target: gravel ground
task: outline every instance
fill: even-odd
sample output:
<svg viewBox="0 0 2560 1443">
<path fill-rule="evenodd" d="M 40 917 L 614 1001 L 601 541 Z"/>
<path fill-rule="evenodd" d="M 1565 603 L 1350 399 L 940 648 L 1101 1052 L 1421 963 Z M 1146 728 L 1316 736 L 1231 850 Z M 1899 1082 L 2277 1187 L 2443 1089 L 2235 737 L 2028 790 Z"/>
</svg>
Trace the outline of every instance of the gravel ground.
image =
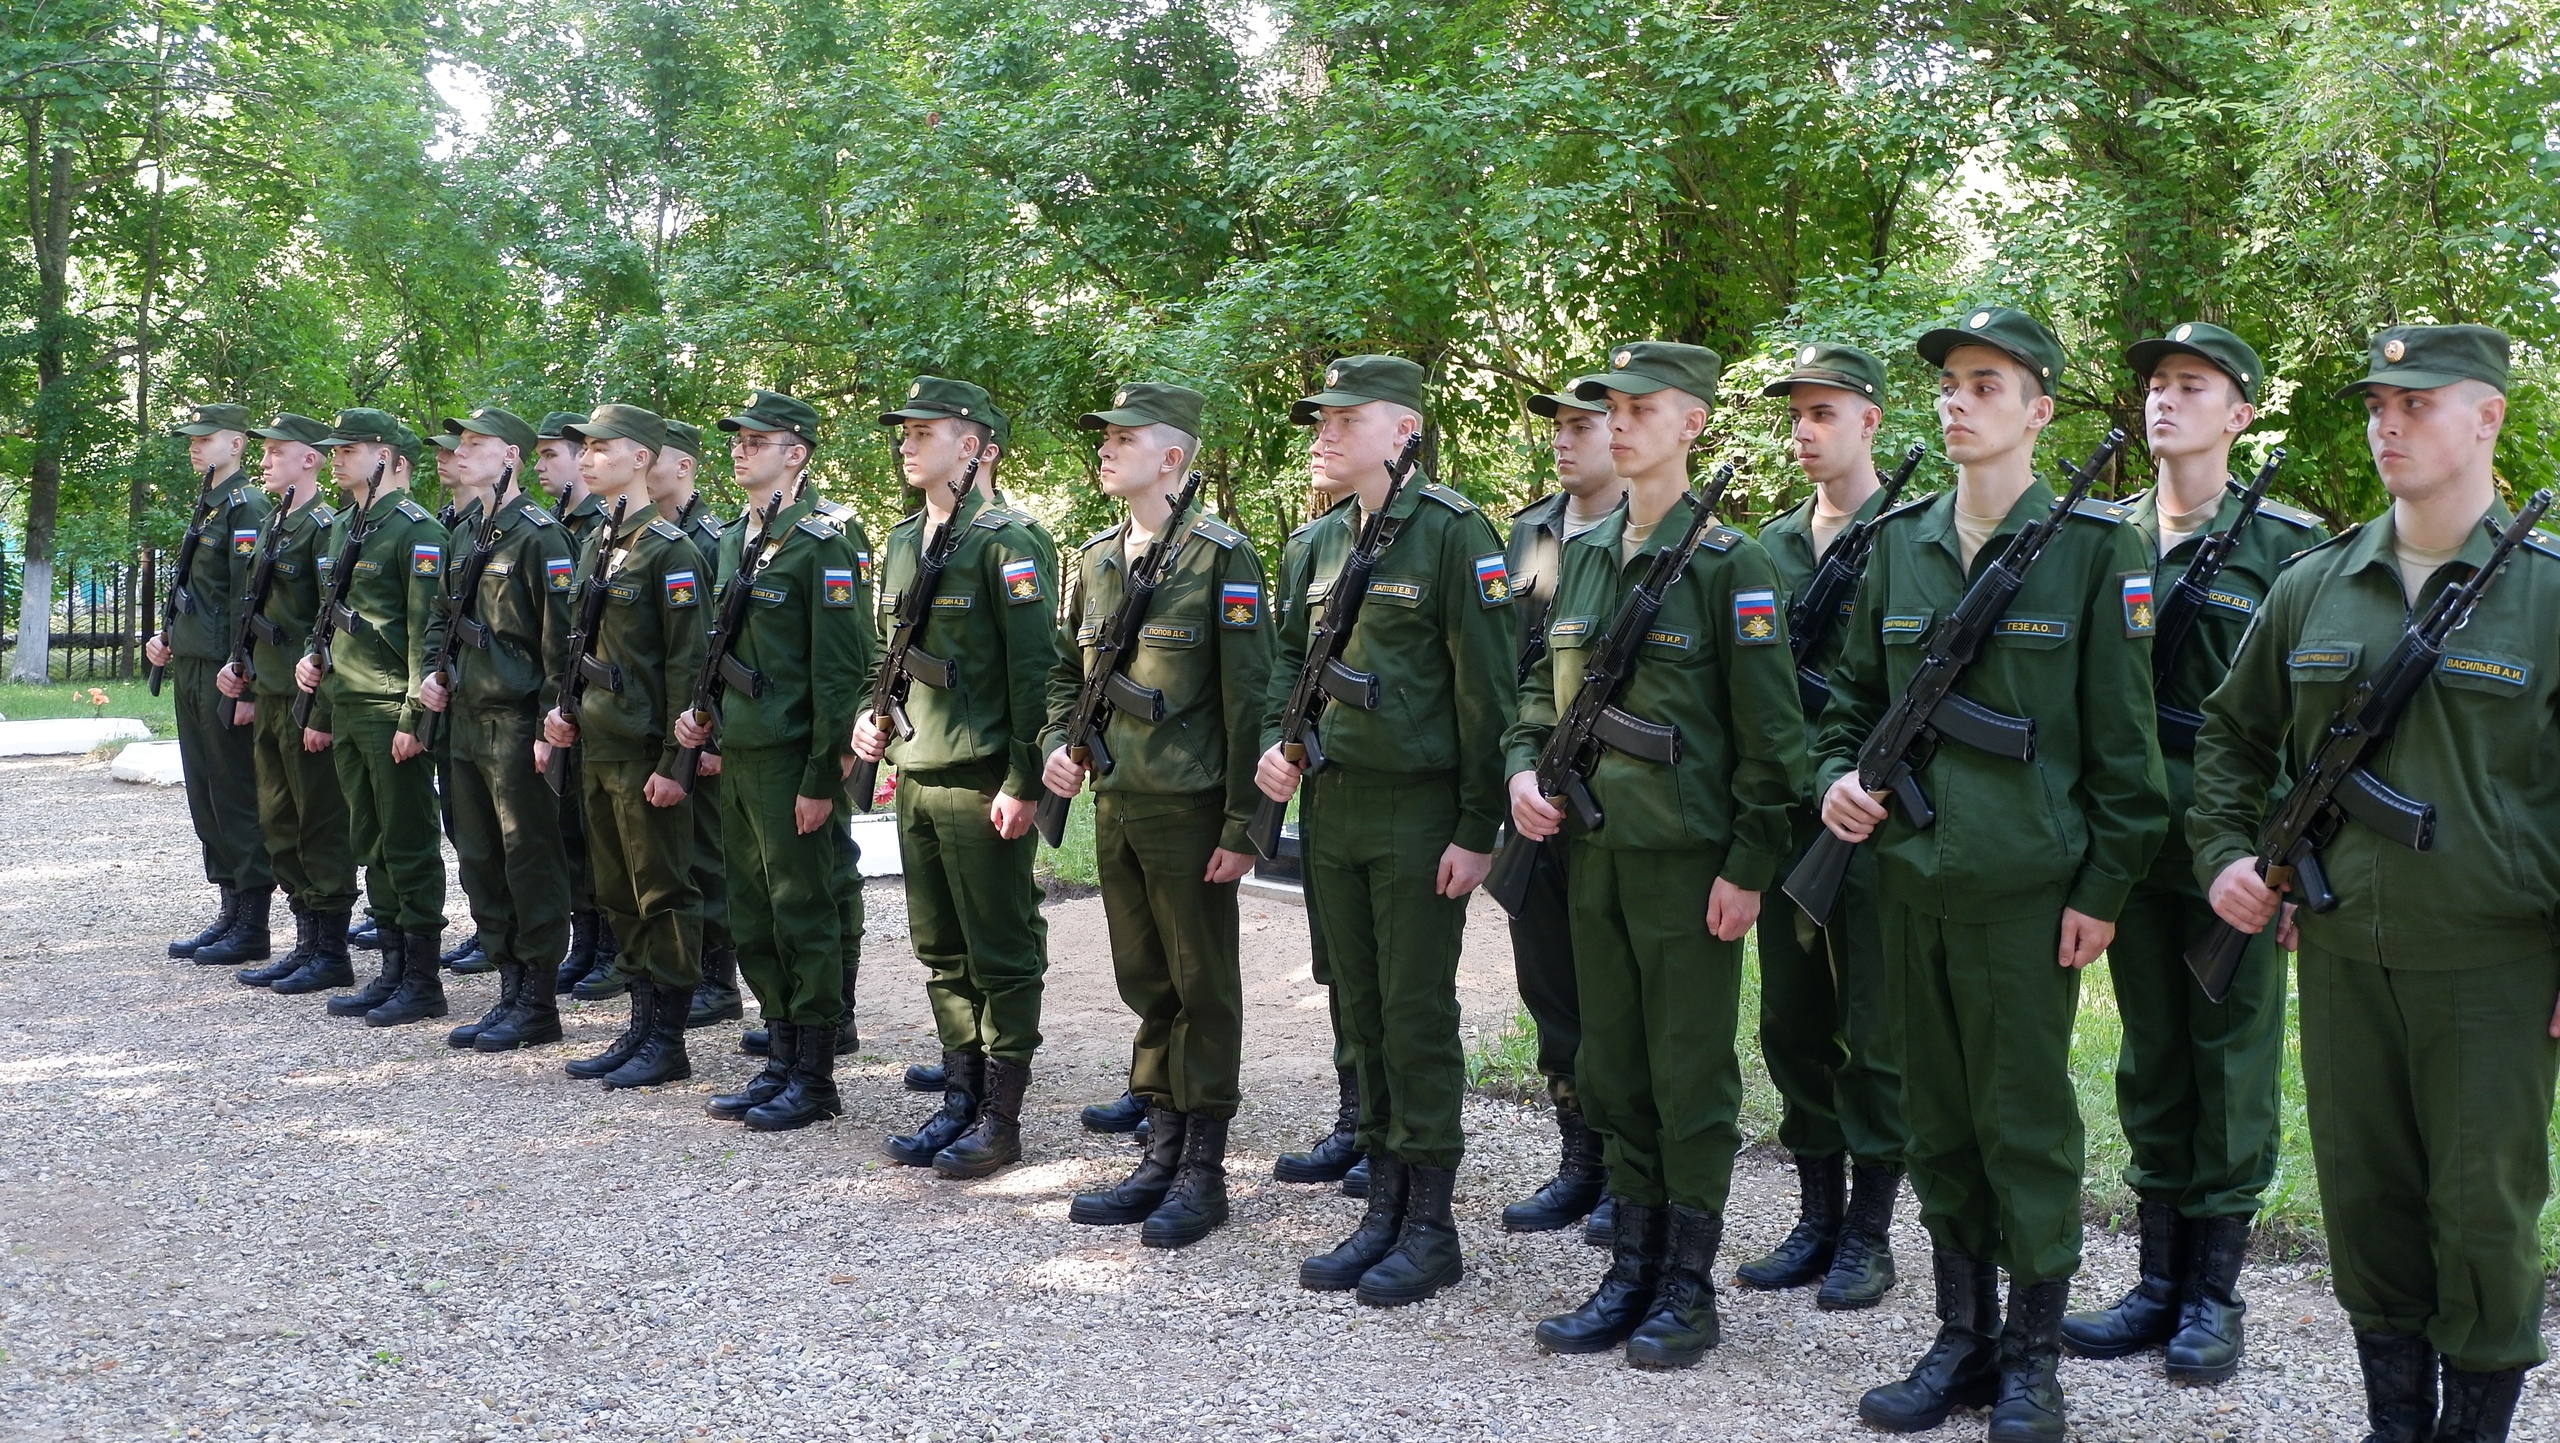
<svg viewBox="0 0 2560 1443">
<path fill-rule="evenodd" d="M 1235 1129 L 1235 1223 L 1176 1255 L 1066 1221 L 1068 1198 L 1127 1167 L 1127 1145 L 1078 1132 L 1073 1107 L 1117 1092 L 1128 1024 L 1110 987 L 1098 900 L 1052 906 L 1051 1032 L 1030 1101 L 1028 1162 L 979 1184 L 948 1184 L 883 1162 L 876 1145 L 925 1110 L 894 1078 L 931 1046 L 918 975 L 877 907 L 861 1001 L 866 1051 L 842 1070 L 850 1111 L 837 1125 L 767 1137 L 707 1121 L 700 1101 L 751 1071 L 726 1032 L 696 1033 L 696 1080 L 645 1094 L 607 1095 L 556 1068 L 618 1029 L 622 1003 L 578 1007 L 571 1046 L 492 1058 L 444 1049 L 440 1027 L 373 1031 L 160 956 L 207 906 L 179 794 L 112 783 L 96 765 L 0 763 L 0 1212 L 0 1429 L 23 1438 L 911 1438 L 1856 1438 L 1856 1394 L 1899 1373 L 1927 1337 L 1925 1247 L 1906 1202 L 1896 1240 L 1909 1282 L 1877 1311 L 1823 1315 L 1802 1295 L 1724 1295 L 1725 1344 L 1692 1372 L 1650 1375 L 1604 1358 L 1542 1358 L 1529 1341 L 1536 1318 L 1580 1301 L 1603 1259 L 1568 1236 L 1506 1237 L 1497 1209 L 1551 1166 L 1551 1133 L 1533 1112 L 1475 1101 L 1459 1205 L 1468 1278 L 1426 1305 L 1385 1312 L 1297 1288 L 1295 1262 L 1348 1230 L 1358 1203 L 1267 1179 L 1271 1154 L 1302 1144 L 1330 1109 L 1322 999 L 1307 977 L 1301 912 L 1248 900 L 1248 1104 Z M 2076 1438 L 2358 1438 L 2362 1411 L 2346 1324 L 2309 1267 L 2251 1269 L 2251 1366 L 2230 1386 L 2180 1390 L 2158 1379 L 2156 1359 L 2064 1364 Z M 1725 1266 L 1760 1251 L 1792 1221 L 1792 1180 L 1775 1159 L 1751 1155 L 1739 1167 Z M 1461 978 L 1470 1017 L 1492 1023 L 1512 1006 L 1502 933 L 1479 905 Z M 2133 1271 L 2127 1242 L 2093 1237 L 2078 1300 L 2112 1299 Z M 2516 1437 L 2560 1437 L 2560 1385 L 2535 1372 Z M 454 986 L 457 1017 L 486 1006 L 487 980 Z M 1980 1437 L 1978 1412 L 1933 1436 Z"/>
</svg>

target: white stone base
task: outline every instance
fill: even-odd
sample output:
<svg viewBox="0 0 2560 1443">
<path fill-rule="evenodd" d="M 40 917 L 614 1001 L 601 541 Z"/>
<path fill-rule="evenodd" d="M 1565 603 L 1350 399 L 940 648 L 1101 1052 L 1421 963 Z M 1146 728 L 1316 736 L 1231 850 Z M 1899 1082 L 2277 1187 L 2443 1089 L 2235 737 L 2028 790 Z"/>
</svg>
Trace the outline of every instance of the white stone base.
<svg viewBox="0 0 2560 1443">
<path fill-rule="evenodd" d="M 146 739 L 151 735 L 148 726 L 138 719 L 103 717 L 0 722 L 0 756 L 82 755 L 113 742 Z"/>
<path fill-rule="evenodd" d="M 851 833 L 859 848 L 859 872 L 862 877 L 902 876 L 902 861 L 894 816 L 876 813 L 854 815 L 851 821 Z"/>
<path fill-rule="evenodd" d="M 117 780 L 164 787 L 183 785 L 184 774 L 179 745 L 175 740 L 133 742 L 127 745 L 109 766 L 110 776 Z"/>
</svg>

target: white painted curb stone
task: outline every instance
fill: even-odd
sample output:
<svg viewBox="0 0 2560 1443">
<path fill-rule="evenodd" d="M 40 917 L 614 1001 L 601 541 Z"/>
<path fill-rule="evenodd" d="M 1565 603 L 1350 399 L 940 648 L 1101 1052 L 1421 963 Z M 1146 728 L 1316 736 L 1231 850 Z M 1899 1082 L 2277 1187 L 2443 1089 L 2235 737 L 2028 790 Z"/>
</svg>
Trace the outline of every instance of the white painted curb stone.
<svg viewBox="0 0 2560 1443">
<path fill-rule="evenodd" d="M 149 727 L 138 719 L 101 717 L 0 722 L 0 756 L 81 755 L 108 743 L 149 738 Z"/>
<path fill-rule="evenodd" d="M 116 780 L 165 787 L 182 786 L 185 777 L 178 744 L 175 740 L 137 742 L 127 745 L 109 766 L 110 776 Z"/>
<path fill-rule="evenodd" d="M 863 877 L 894 876 L 902 875 L 902 863 L 896 824 L 893 815 L 861 814 L 851 819 L 851 835 L 860 848 L 859 873 Z"/>
</svg>

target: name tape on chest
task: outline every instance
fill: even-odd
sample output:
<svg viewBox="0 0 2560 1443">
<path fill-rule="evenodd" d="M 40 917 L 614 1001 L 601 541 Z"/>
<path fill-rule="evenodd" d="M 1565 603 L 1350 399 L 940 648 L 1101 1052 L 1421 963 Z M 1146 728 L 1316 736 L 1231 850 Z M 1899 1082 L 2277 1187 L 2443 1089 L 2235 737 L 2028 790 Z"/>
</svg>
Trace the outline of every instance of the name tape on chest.
<svg viewBox="0 0 2560 1443">
<path fill-rule="evenodd" d="M 1260 588 L 1256 584 L 1231 582 L 1222 584 L 1219 605 L 1220 625 L 1232 629 L 1250 629 L 1258 624 L 1262 601 Z"/>
<path fill-rule="evenodd" d="M 1995 635 L 2007 637 L 2063 639 L 2069 637 L 2070 623 L 2064 620 L 2035 618 L 2009 617 L 2001 620 L 1995 629 Z"/>
<path fill-rule="evenodd" d="M 2206 594 L 2206 604 L 2235 611 L 2245 616 L 2253 614 L 2256 607 L 2256 599 L 2245 594 L 2209 589 Z"/>
<path fill-rule="evenodd" d="M 1643 637 L 1644 644 L 1684 652 L 1693 647 L 1693 638 L 1686 632 L 1658 628 L 1646 631 Z"/>
<path fill-rule="evenodd" d="M 2492 658 L 2448 653 L 2439 664 L 2439 670 L 2448 675 L 2475 678 L 2500 684 L 2521 691 L 2529 680 L 2529 669 Z"/>
<path fill-rule="evenodd" d="M 1775 643 L 1778 633 L 1776 598 L 1772 588 L 1751 588 L 1733 592 L 1732 601 L 1736 640 L 1740 645 L 1765 645 Z"/>
</svg>

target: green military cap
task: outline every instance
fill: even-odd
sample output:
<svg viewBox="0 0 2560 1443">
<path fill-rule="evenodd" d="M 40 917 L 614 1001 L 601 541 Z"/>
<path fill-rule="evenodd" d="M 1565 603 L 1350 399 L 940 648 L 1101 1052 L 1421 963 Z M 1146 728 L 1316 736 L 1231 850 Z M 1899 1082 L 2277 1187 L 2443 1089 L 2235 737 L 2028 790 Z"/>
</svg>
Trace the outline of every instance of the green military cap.
<svg viewBox="0 0 2560 1443">
<path fill-rule="evenodd" d="M 329 427 L 316 419 L 296 413 L 279 412 L 269 426 L 250 429 L 249 434 L 271 441 L 289 441 L 317 447 L 328 445 Z"/>
<path fill-rule="evenodd" d="M 426 444 L 444 452 L 454 452 L 459 446 L 459 436 L 448 432 L 430 433 L 425 439 Z"/>
<path fill-rule="evenodd" d="M 565 438 L 582 442 L 589 440 L 631 439 L 654 454 L 666 447 L 667 423 L 654 412 L 629 404 L 609 403 L 597 407 L 588 418 L 562 428 Z"/>
<path fill-rule="evenodd" d="M 1721 371 L 1720 356 L 1705 347 L 1662 341 L 1635 341 L 1613 346 L 1609 358 L 1611 371 L 1578 379 L 1571 389 L 1584 400 L 1605 401 L 1605 393 L 1612 390 L 1631 395 L 1649 394 L 1664 389 L 1677 389 L 1712 405 Z"/>
<path fill-rule="evenodd" d="M 533 428 L 511 412 L 495 407 L 481 407 L 460 418 L 446 418 L 442 424 L 443 431 L 457 440 L 462 433 L 488 434 L 517 449 L 522 457 L 531 458 L 536 448 L 537 436 Z"/>
<path fill-rule="evenodd" d="M 1605 401 L 1584 398 L 1577 393 L 1577 388 L 1585 381 L 1595 379 L 1596 375 L 1576 377 L 1557 392 L 1533 394 L 1527 402 L 1528 409 L 1542 418 L 1557 419 L 1563 411 L 1606 414 Z"/>
<path fill-rule="evenodd" d="M 421 438 L 389 412 L 374 408 L 351 408 L 337 413 L 323 444 L 333 446 L 350 443 L 374 442 L 389 445 L 414 465 L 419 457 Z"/>
<path fill-rule="evenodd" d="M 721 418 L 715 424 L 721 431 L 734 432 L 745 429 L 767 432 L 787 432 L 795 434 L 814 448 L 819 440 L 820 416 L 813 407 L 789 395 L 761 388 L 752 390 L 751 399 L 734 414 Z"/>
<path fill-rule="evenodd" d="M 993 426 L 995 409 L 991 397 L 984 389 L 970 382 L 926 375 L 917 377 L 912 383 L 901 408 L 883 413 L 879 419 L 882 425 L 896 425 L 908 420 L 927 420 L 955 417 Z"/>
<path fill-rule="evenodd" d="M 536 440 L 568 438 L 567 428 L 581 424 L 588 418 L 584 413 L 556 411 L 546 414 L 536 429 Z"/>
<path fill-rule="evenodd" d="M 1320 408 L 1355 406 L 1375 401 L 1387 401 L 1418 412 L 1424 409 L 1423 393 L 1426 377 L 1422 367 L 1404 358 L 1381 355 L 1357 355 L 1339 359 L 1327 366 L 1323 376 L 1324 390 L 1293 403 L 1290 420 L 1297 425 L 1315 424 Z"/>
<path fill-rule="evenodd" d="M 670 419 L 665 422 L 665 443 L 666 449 L 684 454 L 699 462 L 702 458 L 702 431 L 697 425 Z"/>
<path fill-rule="evenodd" d="M 1947 356 L 1957 347 L 1970 344 L 1986 345 L 2002 352 L 2026 367 L 2047 391 L 2053 390 L 2066 364 L 2060 343 L 2045 326 L 2021 310 L 1999 306 L 1979 307 L 1919 336 L 1915 349 L 1930 365 L 1943 367 Z"/>
<path fill-rule="evenodd" d="M 175 429 L 171 434 L 183 436 L 199 436 L 215 434 L 224 431 L 249 432 L 251 416 L 246 406 L 227 403 L 192 406 L 188 421 Z"/>
<path fill-rule="evenodd" d="M 1850 391 L 1879 404 L 1884 393 L 1886 378 L 1884 361 L 1864 349 L 1839 343 L 1810 342 L 1797 347 L 1790 372 L 1762 387 L 1762 396 L 1785 396 L 1801 383 Z"/>
<path fill-rule="evenodd" d="M 998 407 L 991 403 L 986 407 L 982 418 L 990 429 L 989 441 L 1001 448 L 1009 445 L 1011 429 L 1009 417 Z"/>
<path fill-rule="evenodd" d="M 1132 427 L 1164 424 L 1196 437 L 1201 433 L 1200 419 L 1206 399 L 1201 393 L 1175 384 L 1149 382 L 1127 382 L 1115 390 L 1111 409 L 1084 414 L 1077 419 L 1077 426 L 1094 431 L 1113 425 Z"/>
<path fill-rule="evenodd" d="M 2206 360 L 2229 375 L 2238 386 L 2244 400 L 2253 401 L 2266 372 L 2260 357 L 2245 341 L 2224 328 L 2204 322 L 2189 322 L 2173 327 L 2165 337 L 2142 340 L 2129 347 L 2125 354 L 2128 364 L 2146 378 L 2171 354 L 2191 354 Z"/>
<path fill-rule="evenodd" d="M 2342 388 L 2340 395 L 2358 392 L 2371 385 L 2386 385 L 2416 390 L 2432 389 L 2464 380 L 2483 381 L 2504 394 L 2508 388 L 2511 344 L 2505 332 L 2479 325 L 2391 326 L 2375 334 L 2369 342 L 2368 375 Z"/>
</svg>

